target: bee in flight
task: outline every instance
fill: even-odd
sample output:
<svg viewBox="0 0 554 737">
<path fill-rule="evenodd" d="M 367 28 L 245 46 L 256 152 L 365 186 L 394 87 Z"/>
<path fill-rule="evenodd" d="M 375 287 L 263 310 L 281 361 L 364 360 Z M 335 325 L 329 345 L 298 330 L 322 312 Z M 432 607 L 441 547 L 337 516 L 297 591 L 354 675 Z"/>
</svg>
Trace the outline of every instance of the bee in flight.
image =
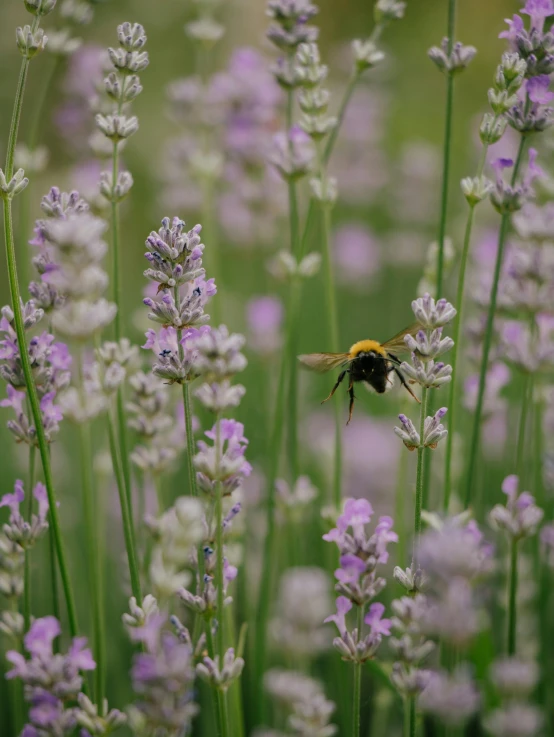
<svg viewBox="0 0 554 737">
<path fill-rule="evenodd" d="M 328 396 L 322 403 L 328 402 L 348 373 L 349 379 L 348 391 L 350 399 L 348 425 L 351 420 L 355 401 L 354 386 L 355 382 L 364 382 L 376 392 L 380 394 L 389 390 L 393 385 L 393 374 L 397 375 L 401 383 L 416 401 L 420 401 L 413 392 L 399 369 L 400 362 L 395 353 L 406 352 L 405 336 L 416 334 L 420 328 L 420 324 L 414 324 L 405 329 L 389 340 L 383 343 L 373 340 L 361 340 L 352 345 L 348 353 L 318 353 L 299 355 L 298 359 L 308 368 L 321 374 L 342 366 L 342 370 L 333 388 Z"/>
</svg>

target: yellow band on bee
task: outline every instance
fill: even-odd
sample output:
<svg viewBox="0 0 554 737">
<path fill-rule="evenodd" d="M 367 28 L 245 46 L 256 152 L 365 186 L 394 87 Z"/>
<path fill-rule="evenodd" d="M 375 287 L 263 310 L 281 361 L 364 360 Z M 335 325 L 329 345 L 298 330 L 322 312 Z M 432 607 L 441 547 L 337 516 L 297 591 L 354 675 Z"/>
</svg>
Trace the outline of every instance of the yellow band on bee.
<svg viewBox="0 0 554 737">
<path fill-rule="evenodd" d="M 352 358 L 356 357 L 359 353 L 364 352 L 368 352 L 373 351 L 383 356 L 386 356 L 386 352 L 382 346 L 378 341 L 368 339 L 359 341 L 352 345 L 349 352 L 350 357 Z"/>
</svg>

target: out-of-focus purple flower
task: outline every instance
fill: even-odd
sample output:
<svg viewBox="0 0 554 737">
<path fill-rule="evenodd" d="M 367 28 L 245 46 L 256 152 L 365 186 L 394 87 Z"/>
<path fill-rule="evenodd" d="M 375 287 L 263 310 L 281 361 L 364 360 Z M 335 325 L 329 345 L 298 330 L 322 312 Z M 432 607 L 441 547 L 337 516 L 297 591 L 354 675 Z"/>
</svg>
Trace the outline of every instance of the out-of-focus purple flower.
<svg viewBox="0 0 554 737">
<path fill-rule="evenodd" d="M 518 540 L 534 535 L 544 515 L 544 511 L 535 504 L 534 497 L 528 492 L 518 493 L 519 478 L 515 475 L 510 475 L 503 480 L 502 490 L 507 496 L 506 506 L 498 504 L 491 511 L 489 516 L 493 524 L 504 531 L 513 540 Z"/>
<path fill-rule="evenodd" d="M 307 174 L 310 170 L 314 161 L 315 155 L 313 143 L 310 137 L 299 126 L 293 126 L 288 133 L 282 132 L 275 134 L 269 160 L 285 179 L 298 179 Z"/>
<path fill-rule="evenodd" d="M 273 639 L 279 648 L 286 653 L 313 656 L 330 648 L 327 628 L 322 627 L 323 619 L 331 608 L 331 583 L 329 574 L 321 568 L 308 566 L 287 568 L 280 578 L 279 591 L 276 598 L 277 614 L 272 620 L 270 626 Z"/>
<path fill-rule="evenodd" d="M 442 671 L 431 673 L 428 684 L 419 699 L 419 706 L 421 710 L 435 715 L 447 724 L 455 726 L 462 725 L 477 711 L 480 701 L 480 696 L 467 669 L 461 666 L 451 675 Z"/>
<path fill-rule="evenodd" d="M 334 238 L 334 257 L 338 276 L 342 283 L 358 287 L 368 288 L 368 284 L 379 270 L 381 261 L 379 245 L 368 229 L 363 226 L 352 223 L 340 227 L 336 232 Z"/>
<path fill-rule="evenodd" d="M 263 355 L 270 355 L 279 349 L 282 344 L 281 328 L 283 319 L 283 306 L 280 298 L 269 296 L 250 299 L 247 305 L 246 313 L 249 335 L 248 343 L 249 347 Z"/>
<path fill-rule="evenodd" d="M 0 507 L 4 506 L 8 506 L 11 512 L 11 516 L 15 516 L 19 515 L 19 506 L 24 498 L 23 482 L 20 480 L 16 480 L 15 485 L 14 492 L 6 494 L 0 499 Z"/>
<path fill-rule="evenodd" d="M 346 632 L 346 615 L 352 608 L 352 602 L 344 596 L 339 596 L 336 600 L 337 613 L 335 615 L 331 615 L 324 620 L 325 623 L 334 622 L 342 638 Z"/>
<path fill-rule="evenodd" d="M 471 580 L 490 571 L 492 563 L 492 547 L 484 541 L 483 537 L 475 534 L 476 530 L 475 524 L 463 526 L 457 520 L 447 520 L 439 530 L 430 529 L 421 538 L 419 549 L 419 560 L 422 567 L 433 578 L 447 582 L 453 578 L 458 577 Z"/>
<path fill-rule="evenodd" d="M 197 712 L 197 708 L 192 699 L 192 689 L 194 681 L 194 665 L 191 645 L 180 641 L 174 634 L 162 629 L 162 621 L 157 618 L 145 641 L 146 651 L 135 655 L 131 672 L 134 692 L 139 694 L 139 699 L 130 709 L 129 718 L 131 725 L 136 721 L 148 725 L 153 731 L 162 729 L 168 733 L 175 733 L 190 726 L 192 719 Z"/>
<path fill-rule="evenodd" d="M 544 23 L 547 17 L 554 15 L 554 8 L 552 0 L 527 0 L 527 1 L 523 9 L 521 9 L 522 14 L 530 16 L 531 28 L 541 33 L 543 29 Z"/>
<path fill-rule="evenodd" d="M 340 583 L 347 584 L 357 584 L 361 575 L 366 570 L 365 562 L 356 556 L 351 554 L 341 556 L 340 561 L 340 568 L 335 571 L 335 576 Z"/>
</svg>

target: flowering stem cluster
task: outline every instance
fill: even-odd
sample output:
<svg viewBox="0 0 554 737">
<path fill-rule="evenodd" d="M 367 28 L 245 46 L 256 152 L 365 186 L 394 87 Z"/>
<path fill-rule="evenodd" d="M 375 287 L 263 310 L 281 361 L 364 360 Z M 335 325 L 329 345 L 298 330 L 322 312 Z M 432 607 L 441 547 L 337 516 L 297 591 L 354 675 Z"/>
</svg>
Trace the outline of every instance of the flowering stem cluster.
<svg viewBox="0 0 554 737">
<path fill-rule="evenodd" d="M 5 168 L 0 177 L 0 186 L 3 203 L 4 225 L 8 278 L 18 344 L 20 348 L 21 363 L 31 410 L 34 420 L 49 503 L 52 529 L 68 614 L 70 631 L 74 637 L 78 631 L 76 612 L 59 522 L 47 439 L 45 434 L 38 397 L 27 352 L 24 325 L 21 309 L 21 299 L 17 271 L 14 238 L 11 199 L 25 187 L 28 180 L 24 179 L 22 169 L 13 177 L 13 162 L 30 59 L 45 47 L 46 37 L 39 27 L 40 15 L 36 14 L 31 27 L 27 26 L 23 29 L 18 29 L 17 40 L 19 49 L 23 56 L 15 99 L 8 142 Z"/>
<path fill-rule="evenodd" d="M 441 408 L 432 416 L 427 416 L 428 390 L 432 388 L 436 389 L 451 380 L 451 366 L 434 360 L 454 347 L 452 338 L 442 337 L 443 328 L 456 316 L 456 309 L 445 300 L 440 298 L 437 302 L 428 294 L 412 302 L 412 308 L 418 324 L 421 328 L 414 337 L 410 334 L 405 337 L 406 346 L 412 353 L 412 364 L 402 363 L 401 370 L 410 383 L 418 383 L 422 388 L 419 429 L 403 414 L 398 415 L 403 427 L 393 429 L 409 451 L 417 450 L 418 454 L 416 478 L 416 489 L 412 569 L 417 570 L 417 553 L 421 528 L 421 516 L 424 499 L 424 452 L 426 448 L 434 450 L 438 444 L 449 433 L 440 422 L 448 410 Z"/>
</svg>

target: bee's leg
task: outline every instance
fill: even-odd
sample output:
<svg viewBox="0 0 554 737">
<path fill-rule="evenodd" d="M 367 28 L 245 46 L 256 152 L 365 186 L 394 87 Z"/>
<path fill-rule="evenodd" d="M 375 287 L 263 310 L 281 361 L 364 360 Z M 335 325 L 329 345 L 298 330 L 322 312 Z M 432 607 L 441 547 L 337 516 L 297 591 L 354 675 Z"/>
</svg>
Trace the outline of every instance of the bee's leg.
<svg viewBox="0 0 554 737">
<path fill-rule="evenodd" d="M 350 399 L 349 412 L 349 416 L 348 420 L 346 424 L 348 425 L 350 422 L 352 418 L 353 411 L 355 398 L 353 386 L 353 380 L 351 379 L 348 391 Z"/>
<path fill-rule="evenodd" d="M 398 376 L 401 383 L 406 389 L 413 398 L 420 404 L 421 404 L 421 402 L 418 397 L 417 397 L 409 386 L 404 377 L 402 373 L 394 366 L 392 369 L 397 375 Z"/>
<path fill-rule="evenodd" d="M 320 403 L 322 404 L 326 402 L 330 399 L 331 399 L 334 394 L 347 373 L 346 369 L 340 373 L 336 382 L 332 390 L 328 396 Z"/>
</svg>

